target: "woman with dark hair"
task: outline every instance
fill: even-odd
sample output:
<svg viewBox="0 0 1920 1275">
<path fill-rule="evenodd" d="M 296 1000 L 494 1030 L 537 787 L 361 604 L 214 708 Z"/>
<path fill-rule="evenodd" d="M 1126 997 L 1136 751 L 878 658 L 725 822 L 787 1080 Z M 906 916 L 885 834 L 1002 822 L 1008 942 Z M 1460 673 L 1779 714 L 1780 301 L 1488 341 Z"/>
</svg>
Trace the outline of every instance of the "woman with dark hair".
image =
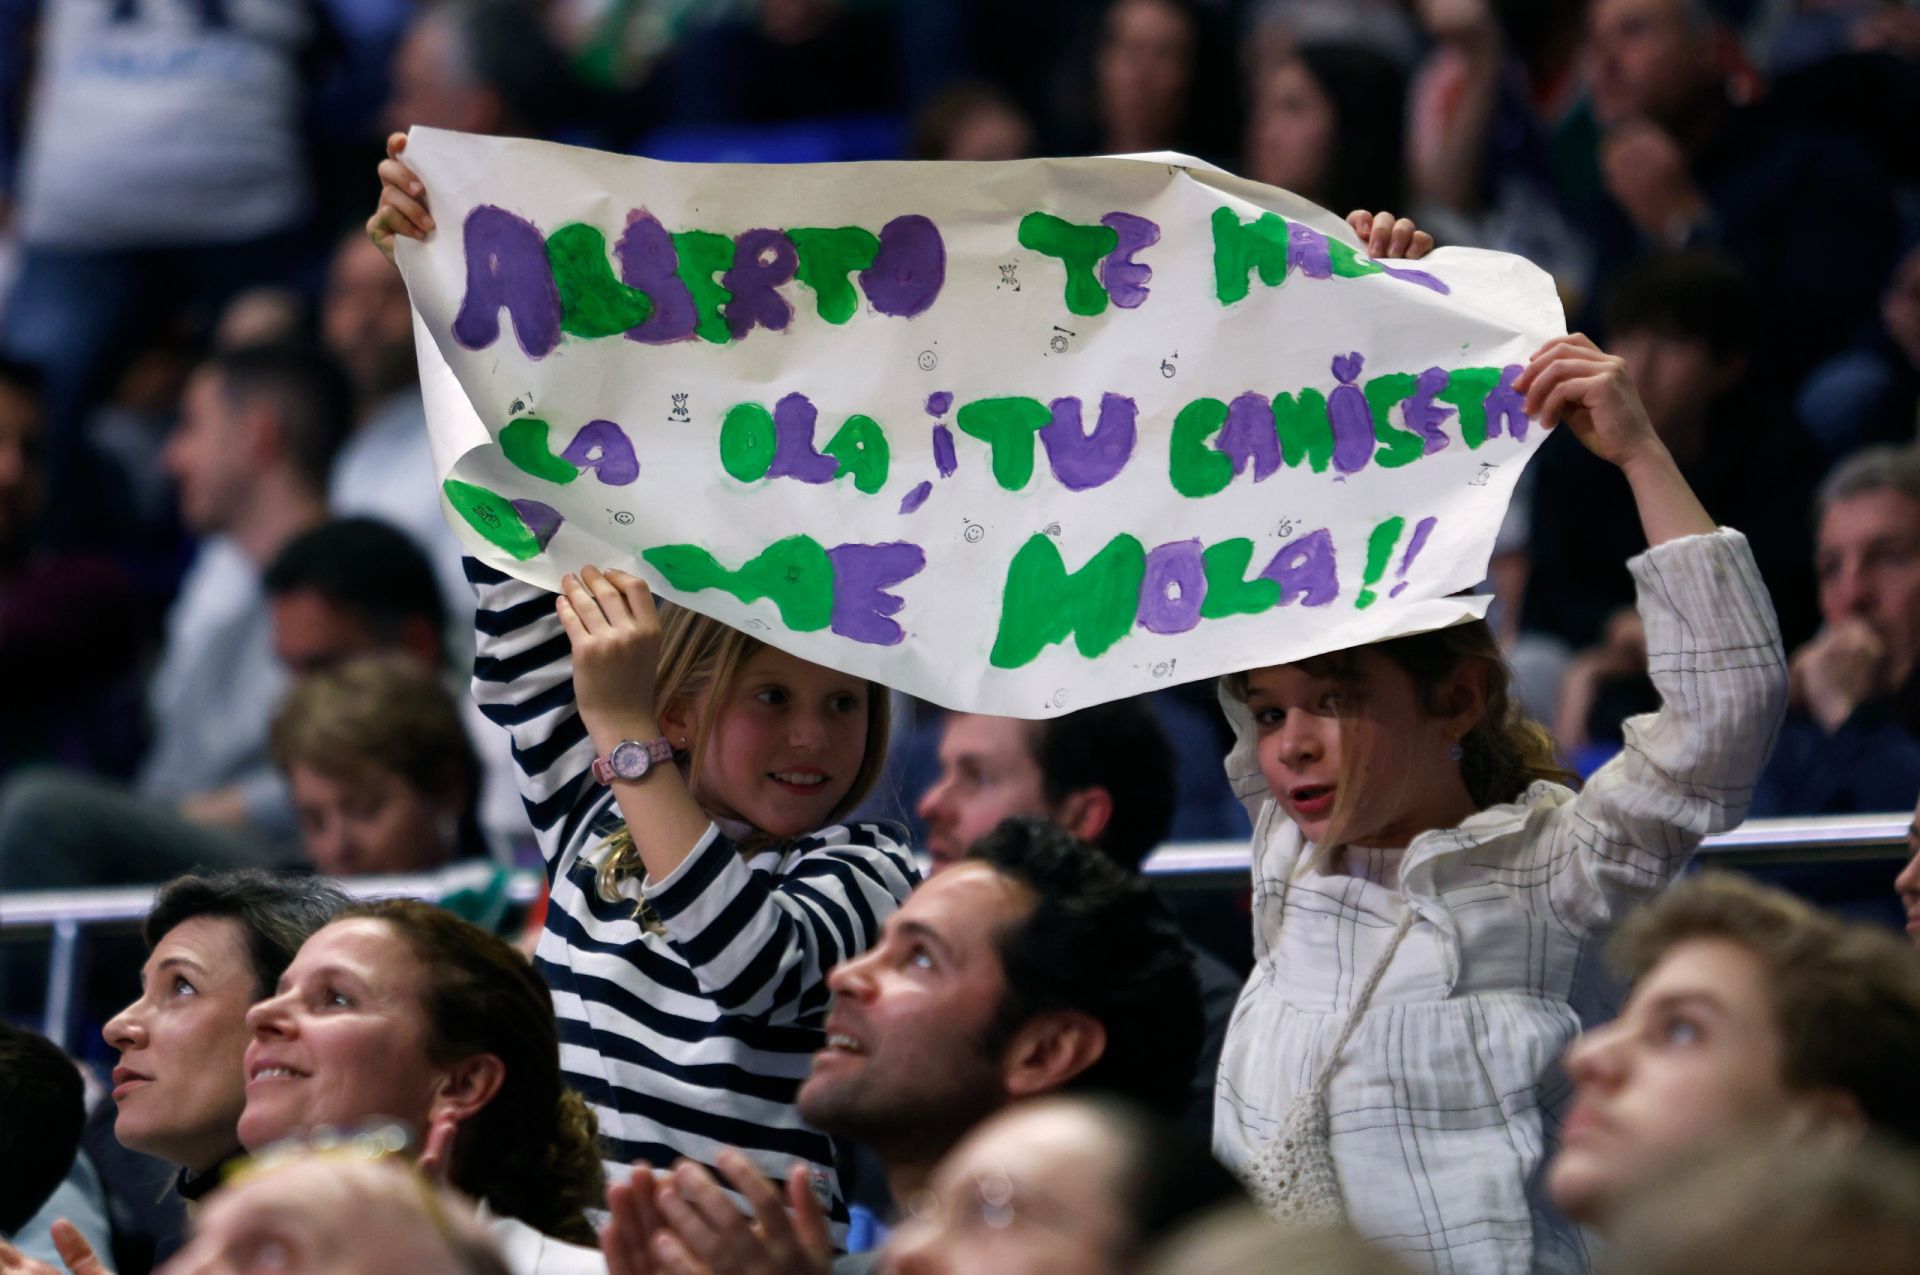
<svg viewBox="0 0 1920 1275">
<path fill-rule="evenodd" d="M 238 1122 L 241 1142 L 254 1152 L 278 1140 L 385 1119 L 400 1121 L 423 1133 L 422 1165 L 478 1201 L 515 1274 L 601 1271 L 605 1268 L 584 1210 L 602 1203 L 604 1184 L 592 1117 L 579 1095 L 561 1084 L 558 1034 L 549 991 L 529 965 L 508 943 L 443 910 L 411 899 L 356 906 L 308 940 L 288 968 L 277 993 L 248 1013 L 253 1040 L 245 1052 L 245 1107 Z"/>
<path fill-rule="evenodd" d="M 1391 60 L 1369 49 L 1333 44 L 1302 45 L 1286 59 L 1260 67 L 1253 77 L 1244 171 L 1246 177 L 1285 189 L 1330 209 L 1404 209 L 1404 88 L 1401 73 Z"/>
<path fill-rule="evenodd" d="M 249 1037 L 245 1020 L 249 1007 L 271 991 L 303 942 L 347 905 L 344 894 L 315 879 L 280 877 L 250 868 L 213 874 L 180 876 L 162 886 L 143 927 L 150 954 L 141 972 L 141 995 L 104 1025 L 103 1037 L 120 1055 L 112 1074 L 116 1137 L 125 1147 L 179 1166 L 178 1191 L 183 1198 L 194 1201 L 219 1182 L 218 1167 L 240 1150 L 236 1127 L 244 1102 L 241 1062 Z"/>
</svg>

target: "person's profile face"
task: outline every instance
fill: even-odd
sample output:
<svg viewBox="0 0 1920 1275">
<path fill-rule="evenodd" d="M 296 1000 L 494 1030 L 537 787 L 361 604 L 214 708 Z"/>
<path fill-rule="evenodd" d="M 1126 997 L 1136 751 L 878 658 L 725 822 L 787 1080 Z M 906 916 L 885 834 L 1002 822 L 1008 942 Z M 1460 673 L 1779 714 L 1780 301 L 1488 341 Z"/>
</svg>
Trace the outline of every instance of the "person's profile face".
<svg viewBox="0 0 1920 1275">
<path fill-rule="evenodd" d="M 308 1135 L 317 1128 L 351 1128 L 379 1120 L 396 1120 L 416 1130 L 426 1129 L 436 1091 L 445 1073 L 429 1059 L 431 1029 L 425 1004 L 427 973 L 403 939 L 386 921 L 353 917 L 326 925 L 305 942 L 281 979 L 276 993 L 249 1010 L 247 1021 L 253 1037 L 245 1052 L 245 1105 L 238 1124 L 241 1144 L 254 1151 L 283 1138 Z"/>
<path fill-rule="evenodd" d="M 1788 1089 L 1783 1076 L 1783 1046 L 1764 964 L 1751 950 L 1726 938 L 1692 938 L 1676 944 L 1639 980 L 1617 1020 L 1581 1036 L 1569 1049 L 1564 1062 L 1575 1094 L 1562 1127 L 1560 1150 L 1548 1166 L 1547 1187 L 1556 1204 L 1575 1221 L 1604 1221 L 1621 1197 L 1683 1154 L 1715 1139 L 1781 1129 L 1805 1100 Z"/>
<path fill-rule="evenodd" d="M 1326 178 L 1338 131 L 1338 118 L 1333 104 L 1300 58 L 1289 58 L 1264 72 L 1257 82 L 1248 136 L 1248 177 L 1317 201 L 1323 198 Z"/>
<path fill-rule="evenodd" d="M 1077 1103 L 1044 1099 L 1021 1104 L 986 1120 L 941 1160 L 926 1190 L 906 1202 L 906 1215 L 887 1241 L 882 1268 L 903 1275 L 991 1271 L 996 1275 L 1099 1275 L 1120 1269 L 1130 1227 L 1123 1201 L 1126 1149 L 1105 1124 Z"/>
<path fill-rule="evenodd" d="M 1007 1100 L 992 1033 L 1007 988 L 998 942 L 1002 933 L 1028 916 L 1035 902 L 1029 890 L 986 864 L 968 861 L 922 884 L 886 923 L 879 942 L 867 952 L 834 968 L 827 981 L 834 998 L 825 1026 L 827 1039 L 798 1095 L 801 1117 L 830 1133 L 873 1141 L 940 1128 L 962 1129 Z"/>
<path fill-rule="evenodd" d="M 1013 817 L 1051 817 L 1044 790 L 1044 778 L 1033 752 L 1034 723 L 1012 718 L 956 713 L 946 718 L 938 753 L 940 777 L 920 798 L 916 809 L 927 827 L 927 849 L 931 862 L 930 872 L 937 873 L 961 861 L 971 846 L 1003 820 Z"/>
<path fill-rule="evenodd" d="M 1888 657 L 1896 671 L 1910 669 L 1920 653 L 1920 502 L 1893 489 L 1870 490 L 1833 501 L 1823 510 L 1818 529 L 1815 561 L 1822 618 L 1830 626 L 1855 617 L 1864 620 L 1886 645 Z"/>
<path fill-rule="evenodd" d="M 1589 88 L 1598 121 L 1609 127 L 1638 119 L 1666 122 L 1684 105 L 1704 76 L 1704 37 L 1689 24 L 1686 0 L 1596 0 L 1589 11 L 1586 54 Z"/>
<path fill-rule="evenodd" d="M 198 1172 L 209 1168 L 237 1147 L 236 1126 L 245 1102 L 242 1059 L 251 1036 L 245 1019 L 257 989 L 245 928 L 233 918 L 204 915 L 187 918 L 163 935 L 141 969 L 141 995 L 105 1025 L 103 1039 L 120 1053 L 112 1075 L 116 1139 L 129 1148 Z"/>
<path fill-rule="evenodd" d="M 163 450 L 163 465 L 176 484 L 181 519 L 194 533 L 205 535 L 224 531 L 236 515 L 254 479 L 255 458 L 248 444 L 248 432 L 239 409 L 227 395 L 220 373 L 204 367 L 191 376 L 182 397 L 180 420 Z"/>
</svg>

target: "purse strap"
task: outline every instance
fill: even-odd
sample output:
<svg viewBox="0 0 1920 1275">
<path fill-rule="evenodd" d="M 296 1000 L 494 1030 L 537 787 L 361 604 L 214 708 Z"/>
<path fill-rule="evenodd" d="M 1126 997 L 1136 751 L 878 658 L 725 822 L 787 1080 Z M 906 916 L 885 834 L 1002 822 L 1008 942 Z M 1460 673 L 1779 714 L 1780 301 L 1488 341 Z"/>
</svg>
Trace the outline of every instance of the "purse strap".
<svg viewBox="0 0 1920 1275">
<path fill-rule="evenodd" d="M 1324 1101 L 1332 1076 L 1362 1017 L 1367 1010 L 1392 959 L 1411 927 L 1415 914 L 1409 906 L 1404 913 L 1386 949 L 1373 968 L 1361 989 L 1343 1025 L 1330 1054 L 1311 1091 L 1318 1100 Z M 1273 937 L 1278 938 L 1279 925 L 1283 925 L 1293 882 L 1287 881 L 1281 895 L 1281 915 Z"/>
</svg>

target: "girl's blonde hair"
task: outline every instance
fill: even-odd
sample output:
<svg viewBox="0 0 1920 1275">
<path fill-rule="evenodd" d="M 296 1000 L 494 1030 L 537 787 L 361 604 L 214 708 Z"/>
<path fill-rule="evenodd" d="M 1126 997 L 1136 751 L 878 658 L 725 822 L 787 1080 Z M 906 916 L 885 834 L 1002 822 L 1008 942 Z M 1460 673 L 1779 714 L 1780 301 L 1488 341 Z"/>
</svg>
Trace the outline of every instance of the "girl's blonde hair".
<svg viewBox="0 0 1920 1275">
<path fill-rule="evenodd" d="M 719 710 L 729 696 L 745 664 L 767 644 L 717 620 L 663 599 L 655 601 L 662 629 L 655 694 L 656 706 L 706 697 L 688 750 L 676 750 L 675 759 L 691 790 L 702 770 Z M 857 807 L 872 789 L 884 768 L 890 730 L 891 706 L 887 688 L 868 681 L 867 717 L 864 749 L 859 768 L 846 793 L 829 813 L 828 823 L 838 821 Z M 620 901 L 619 880 L 623 875 L 645 871 L 629 829 L 624 826 L 608 838 L 596 879 L 597 892 L 608 902 Z M 756 831 L 738 845 L 743 852 L 756 852 L 777 843 L 777 839 Z"/>
<path fill-rule="evenodd" d="M 1462 778 L 1473 802 L 1480 809 L 1517 800 L 1533 782 L 1544 780 L 1577 788 L 1579 776 L 1566 765 L 1550 732 L 1524 712 L 1511 693 L 1512 672 L 1489 625 L 1481 619 L 1299 661 L 1299 666 L 1314 676 L 1330 678 L 1352 692 L 1341 697 L 1341 757 L 1335 806 L 1321 852 L 1325 856 L 1338 848 L 1361 798 L 1350 781 L 1367 761 L 1348 724 L 1367 691 L 1355 655 L 1361 650 L 1376 652 L 1406 672 L 1413 682 L 1422 712 L 1445 717 L 1453 707 L 1439 701 L 1444 689 L 1463 665 L 1478 664 L 1485 670 L 1486 699 L 1482 716 L 1460 741 Z M 1244 702 L 1248 689 L 1248 674 L 1238 672 L 1225 678 L 1228 692 Z M 1404 784 L 1410 777 L 1404 773 L 1393 778 Z"/>
</svg>

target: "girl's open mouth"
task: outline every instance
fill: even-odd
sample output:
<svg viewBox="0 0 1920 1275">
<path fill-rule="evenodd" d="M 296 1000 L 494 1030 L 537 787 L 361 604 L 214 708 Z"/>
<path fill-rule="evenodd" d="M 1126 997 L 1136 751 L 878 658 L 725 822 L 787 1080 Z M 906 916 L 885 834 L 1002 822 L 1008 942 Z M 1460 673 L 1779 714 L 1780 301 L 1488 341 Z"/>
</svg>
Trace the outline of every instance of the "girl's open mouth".
<svg viewBox="0 0 1920 1275">
<path fill-rule="evenodd" d="M 1318 818 L 1331 813 L 1337 789 L 1332 785 L 1303 785 L 1289 790 L 1288 802 L 1296 816 Z"/>
</svg>

